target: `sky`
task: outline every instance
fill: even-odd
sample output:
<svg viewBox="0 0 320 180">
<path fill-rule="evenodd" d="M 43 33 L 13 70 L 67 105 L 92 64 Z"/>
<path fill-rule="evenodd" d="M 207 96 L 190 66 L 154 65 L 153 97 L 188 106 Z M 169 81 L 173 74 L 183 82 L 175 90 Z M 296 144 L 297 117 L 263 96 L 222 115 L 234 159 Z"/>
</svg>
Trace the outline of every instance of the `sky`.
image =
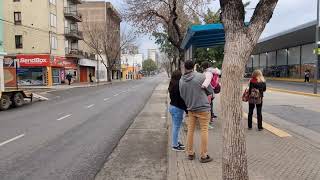
<svg viewBox="0 0 320 180">
<path fill-rule="evenodd" d="M 279 0 L 277 6 L 275 10 L 272 18 L 268 24 L 261 37 L 264 38 L 278 33 L 311 21 L 316 20 L 316 10 L 317 0 Z M 140 52 L 146 55 L 147 49 L 152 48 L 157 48 L 157 45 L 155 45 L 153 40 L 147 35 L 142 35 L 139 39 Z M 246 21 L 249 21 L 253 13 L 255 7 L 259 0 L 252 0 L 248 8 L 246 17 Z M 123 9 L 124 5 L 123 0 L 105 0 L 110 2 L 119 10 Z M 211 9 L 215 10 L 219 8 L 219 0 L 213 0 L 209 6 Z M 86 0 L 89 1 L 98 1 L 96 0 Z"/>
</svg>

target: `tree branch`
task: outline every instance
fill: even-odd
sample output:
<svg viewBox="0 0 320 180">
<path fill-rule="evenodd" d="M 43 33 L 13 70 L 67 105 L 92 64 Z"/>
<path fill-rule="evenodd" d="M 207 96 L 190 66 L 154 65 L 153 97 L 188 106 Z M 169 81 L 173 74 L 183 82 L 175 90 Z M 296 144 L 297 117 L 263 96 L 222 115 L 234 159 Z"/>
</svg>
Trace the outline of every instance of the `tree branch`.
<svg viewBox="0 0 320 180">
<path fill-rule="evenodd" d="M 237 29 L 242 28 L 244 27 L 245 13 L 244 5 L 242 2 L 242 0 L 220 0 L 221 13 L 222 21 L 224 25 L 225 29 L 229 30 L 233 32 L 239 30 Z"/>
</svg>

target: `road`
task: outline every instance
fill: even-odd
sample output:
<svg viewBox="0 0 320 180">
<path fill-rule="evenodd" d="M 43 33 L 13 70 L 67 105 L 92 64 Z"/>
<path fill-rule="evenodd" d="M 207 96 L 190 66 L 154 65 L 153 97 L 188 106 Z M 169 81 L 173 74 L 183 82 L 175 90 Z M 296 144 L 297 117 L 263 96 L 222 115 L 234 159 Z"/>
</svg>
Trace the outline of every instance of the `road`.
<svg viewBox="0 0 320 180">
<path fill-rule="evenodd" d="M 136 116 L 141 110 L 149 98 L 157 84 L 163 79 L 162 75 L 157 77 L 102 86 L 89 88 L 78 88 L 62 91 L 52 92 L 50 97 L 56 97 L 48 101 L 41 102 L 23 107 L 18 109 L 14 109 L 0 113 L 0 180 L 7 180 L 88 180 L 93 179 L 102 166 L 105 161 Z"/>
<path fill-rule="evenodd" d="M 281 89 L 292 91 L 297 91 L 307 93 L 313 93 L 314 88 L 314 84 L 312 83 L 306 83 L 294 82 L 276 81 L 268 80 L 267 83 L 268 87 L 276 88 Z M 319 86 L 319 93 L 320 91 L 320 84 Z"/>
</svg>

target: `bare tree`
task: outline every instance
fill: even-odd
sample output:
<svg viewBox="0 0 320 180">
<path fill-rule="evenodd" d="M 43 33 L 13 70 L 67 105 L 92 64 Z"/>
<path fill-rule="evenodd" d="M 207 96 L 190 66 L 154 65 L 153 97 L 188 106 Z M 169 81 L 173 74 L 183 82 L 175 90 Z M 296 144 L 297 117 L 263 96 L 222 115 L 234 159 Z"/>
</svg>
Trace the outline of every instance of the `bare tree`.
<svg viewBox="0 0 320 180">
<path fill-rule="evenodd" d="M 160 57 L 161 64 L 161 68 L 163 68 L 166 72 L 169 78 L 170 78 L 171 74 L 173 70 L 173 66 L 171 65 L 172 61 L 167 55 L 163 53 Z"/>
<path fill-rule="evenodd" d="M 244 127 L 242 119 L 242 104 L 241 99 L 242 87 L 241 80 L 244 74 L 246 64 L 258 40 L 266 25 L 272 17 L 273 12 L 278 0 L 260 0 L 256 7 L 249 24 L 245 24 L 245 11 L 243 2 L 240 0 L 220 0 L 222 22 L 223 22 L 225 30 L 226 40 L 223 66 L 222 81 L 223 88 L 221 101 L 223 125 L 223 171 L 222 175 L 224 180 L 248 180 L 246 149 Z"/>
<path fill-rule="evenodd" d="M 108 77 L 108 81 L 111 82 L 112 80 L 112 70 L 121 68 L 120 57 L 122 50 L 127 48 L 130 45 L 134 44 L 136 40 L 136 34 L 131 30 L 122 29 L 120 33 L 120 29 L 115 27 L 110 24 L 105 24 L 109 22 L 102 23 L 100 22 L 98 23 L 85 21 L 81 24 L 84 32 L 84 41 L 95 54 L 98 55 L 100 60 L 107 70 Z"/>
<path fill-rule="evenodd" d="M 177 49 L 179 59 L 178 64 L 180 69 L 180 62 L 184 60 L 184 51 L 181 47 L 181 44 L 184 38 L 185 33 L 192 20 L 195 16 L 197 12 L 201 12 L 202 9 L 207 1 L 208 0 L 125 0 L 128 8 L 125 11 L 125 18 L 138 28 L 140 32 L 154 34 L 152 33 L 166 32 L 168 41 Z"/>
</svg>

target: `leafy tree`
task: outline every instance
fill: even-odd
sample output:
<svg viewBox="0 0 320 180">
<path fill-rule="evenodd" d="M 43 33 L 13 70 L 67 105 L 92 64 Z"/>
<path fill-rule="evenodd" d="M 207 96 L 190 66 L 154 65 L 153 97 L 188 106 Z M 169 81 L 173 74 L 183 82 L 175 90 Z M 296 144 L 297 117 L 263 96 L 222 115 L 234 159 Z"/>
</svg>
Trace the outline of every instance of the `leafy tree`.
<svg viewBox="0 0 320 180">
<path fill-rule="evenodd" d="M 259 2 L 255 8 L 253 15 L 250 20 L 249 24 L 245 24 L 245 7 L 242 0 L 220 0 L 221 14 L 221 19 L 224 27 L 226 38 L 224 58 L 222 68 L 222 76 L 221 107 L 221 117 L 223 120 L 223 155 L 222 176 L 224 180 L 248 180 L 247 157 L 246 152 L 245 133 L 244 129 L 243 112 L 241 99 L 242 89 L 242 83 L 241 81 L 245 71 L 245 66 L 265 27 L 271 18 L 272 16 L 278 0 L 259 0 Z"/>
<path fill-rule="evenodd" d="M 143 61 L 142 67 L 143 65 L 143 70 L 147 72 L 149 76 L 150 74 L 150 72 L 157 70 L 157 66 L 155 62 L 151 59 L 150 59 Z"/>
</svg>

